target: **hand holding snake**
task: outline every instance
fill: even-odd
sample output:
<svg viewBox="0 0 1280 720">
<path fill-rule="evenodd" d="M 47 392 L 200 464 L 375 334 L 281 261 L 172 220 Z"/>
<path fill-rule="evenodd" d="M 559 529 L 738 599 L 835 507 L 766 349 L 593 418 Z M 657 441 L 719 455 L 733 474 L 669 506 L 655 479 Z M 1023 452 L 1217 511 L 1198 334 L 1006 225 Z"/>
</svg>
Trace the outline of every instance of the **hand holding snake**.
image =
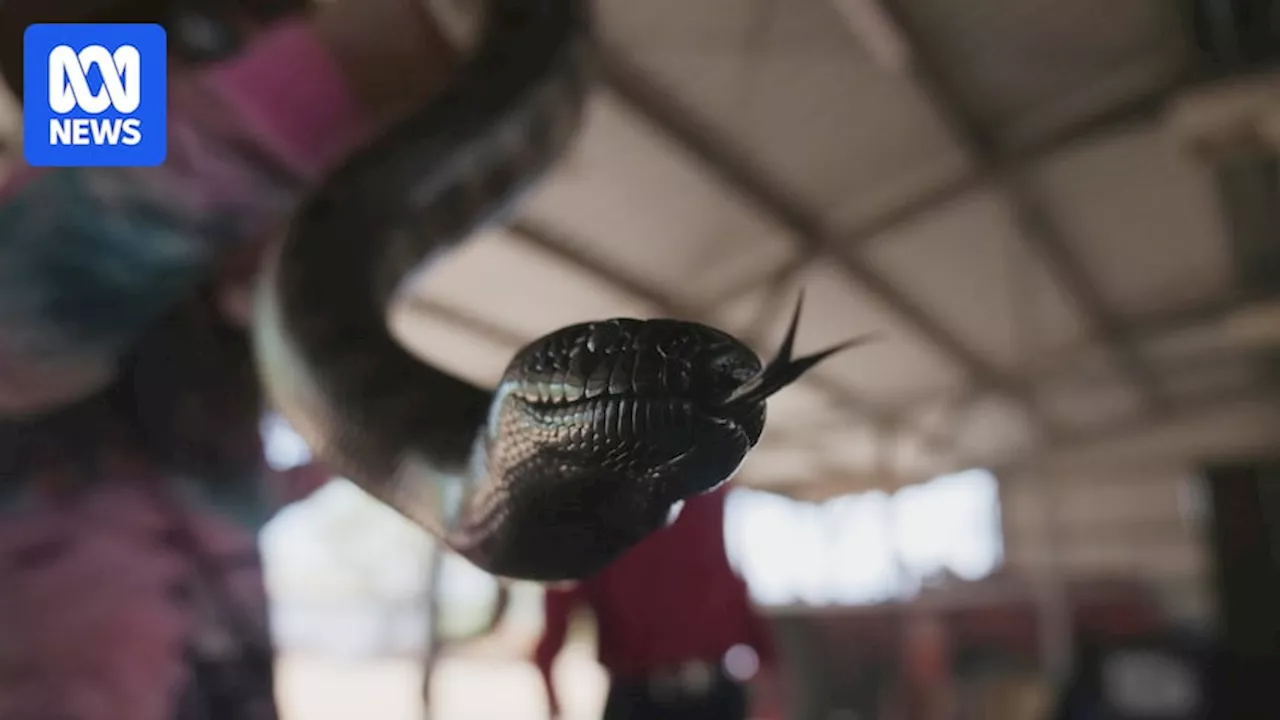
<svg viewBox="0 0 1280 720">
<path fill-rule="evenodd" d="M 721 485 L 737 470 L 764 430 L 766 399 L 846 344 L 795 360 L 791 355 L 800 304 L 776 357 L 766 366 L 746 345 L 720 330 L 685 321 L 616 319 L 568 326 L 530 343 L 513 357 L 496 391 L 485 391 L 413 358 L 387 330 L 387 308 L 408 281 L 487 222 L 496 221 L 564 153 L 578 130 L 589 83 L 591 37 L 587 3 L 580 0 L 489 0 L 477 49 L 447 92 L 348 162 L 307 204 L 265 270 L 255 300 L 254 341 L 263 382 L 273 403 L 328 465 L 433 534 L 481 568 L 506 577 L 545 580 L 585 578 L 662 525 L 683 499 Z"/>
</svg>

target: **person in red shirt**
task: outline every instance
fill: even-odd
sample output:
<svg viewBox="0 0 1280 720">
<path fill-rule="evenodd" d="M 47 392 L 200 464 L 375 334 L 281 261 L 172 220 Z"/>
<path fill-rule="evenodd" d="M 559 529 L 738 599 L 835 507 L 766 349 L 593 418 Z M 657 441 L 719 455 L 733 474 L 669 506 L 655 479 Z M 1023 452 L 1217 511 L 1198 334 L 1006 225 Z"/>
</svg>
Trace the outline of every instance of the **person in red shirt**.
<svg viewBox="0 0 1280 720">
<path fill-rule="evenodd" d="M 716 720 L 744 720 L 749 704 L 745 682 L 760 669 L 773 678 L 776 654 L 767 624 L 751 603 L 745 582 L 730 568 L 722 529 L 727 485 L 687 501 L 677 519 L 668 527 L 651 535 L 595 576 L 577 584 L 547 588 L 545 596 L 545 627 L 533 656 L 545 683 L 553 717 L 559 717 L 559 703 L 551 677 L 552 663 L 564 644 L 570 615 L 577 606 L 588 606 L 596 618 L 599 660 L 611 678 L 604 720 L 642 720 L 646 718 Z"/>
</svg>

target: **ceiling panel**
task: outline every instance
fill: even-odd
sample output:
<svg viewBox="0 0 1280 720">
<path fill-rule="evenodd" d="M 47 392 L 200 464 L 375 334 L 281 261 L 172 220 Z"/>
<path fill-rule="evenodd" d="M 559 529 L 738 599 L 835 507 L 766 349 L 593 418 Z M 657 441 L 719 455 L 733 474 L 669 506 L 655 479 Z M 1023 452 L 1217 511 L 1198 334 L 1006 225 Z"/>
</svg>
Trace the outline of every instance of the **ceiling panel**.
<svg viewBox="0 0 1280 720">
<path fill-rule="evenodd" d="M 864 423 L 846 423 L 838 424 L 822 433 L 821 437 L 815 442 L 815 449 L 819 454 L 825 467 L 834 471 L 849 472 L 868 472 L 893 460 L 892 451 L 892 440 L 872 426 Z"/>
<path fill-rule="evenodd" d="M 974 172 L 968 159 L 960 153 L 941 158 L 937 163 L 910 168 L 905 167 L 889 173 L 875 183 L 848 193 L 843 193 L 837 203 L 828 208 L 824 218 L 831 236 L 838 239 L 851 237 L 866 242 L 869 229 L 880 230 L 884 228 L 884 218 L 900 218 L 906 209 L 917 210 L 921 204 L 921 198 L 949 195 L 948 189 L 961 182 Z"/>
<path fill-rule="evenodd" d="M 949 437 L 956 459 L 962 464 L 984 463 L 992 464 L 1013 458 L 1027 451 L 1032 445 L 1034 437 L 1028 416 L 1023 408 L 1009 401 L 992 396 L 985 396 L 968 403 L 955 415 Z"/>
<path fill-rule="evenodd" d="M 762 21 L 773 13 L 777 0 L 701 0 L 693 4 L 682 0 L 595 0 L 596 24 L 602 36 L 608 41 L 629 48 L 644 49 L 654 52 L 677 51 L 689 49 L 745 52 Z"/>
<path fill-rule="evenodd" d="M 787 3 L 775 0 L 763 4 L 747 3 L 757 15 L 756 25 L 741 30 L 736 13 L 728 13 L 737 44 L 714 35 L 704 44 L 677 44 L 628 34 L 617 43 L 618 49 L 682 106 L 688 108 L 757 164 L 764 176 L 805 203 L 847 224 L 901 201 L 902 194 L 916 192 L 963 166 L 964 159 L 909 79 L 874 64 L 834 8 L 822 0 Z"/>
<path fill-rule="evenodd" d="M 1267 379 L 1259 362 L 1245 357 L 1221 357 L 1209 362 L 1193 362 L 1160 369 L 1161 382 L 1169 389 L 1172 396 L 1189 403 L 1202 402 L 1207 398 L 1239 395 L 1244 387 L 1258 387 L 1260 395 Z"/>
<path fill-rule="evenodd" d="M 1164 384 L 1174 397 L 1192 400 L 1219 394 L 1239 393 L 1240 389 L 1251 383 L 1260 383 L 1264 379 L 1262 358 L 1252 355 L 1247 348 L 1235 346 L 1228 341 L 1221 329 L 1210 322 L 1146 339 L 1140 346 L 1142 351 L 1159 371 Z"/>
<path fill-rule="evenodd" d="M 925 396 L 909 404 L 900 411 L 899 418 L 902 424 L 925 434 L 944 438 L 951 430 L 959 414 L 964 412 L 967 404 L 980 394 L 972 388 L 960 388 L 953 392 Z"/>
<path fill-rule="evenodd" d="M 503 230 L 494 230 L 482 234 L 441 259 L 415 281 L 410 293 L 462 312 L 531 339 L 570 324 L 615 317 L 654 317 L 658 311 L 598 278 L 586 274 Z"/>
<path fill-rule="evenodd" d="M 785 428 L 785 432 L 792 432 L 796 429 L 847 421 L 847 414 L 832 401 L 828 394 L 802 379 L 768 399 L 766 433 L 771 434 L 779 428 Z"/>
<path fill-rule="evenodd" d="M 1229 247 L 1224 238 L 1209 177 L 1193 158 L 1179 151 L 1172 139 L 1151 128 L 1121 132 L 1104 140 L 1064 152 L 1040 165 L 1034 176 L 1050 210 L 1111 305 L 1127 315 L 1138 316 L 1169 307 L 1183 307 L 1228 295 L 1233 282 Z"/>
<path fill-rule="evenodd" d="M 1184 4 L 1161 0 L 1074 0 L 1065 3 L 1060 0 L 965 0 L 884 0 L 890 6 L 901 9 L 950 83 L 956 86 L 980 120 L 1009 134 L 1029 120 L 1044 127 L 1046 111 L 1058 110 L 1059 121 L 1066 119 L 1061 111 L 1071 109 L 1078 115 L 1091 114 L 1125 96 L 1168 85 L 1179 75 L 1190 55 L 1182 15 Z"/>
<path fill-rule="evenodd" d="M 1132 387 L 1108 359 L 1103 364 L 1083 372 L 1058 374 L 1035 387 L 1038 404 L 1055 426 L 1077 429 L 1103 425 L 1137 414 L 1142 408 L 1141 399 Z"/>
<path fill-rule="evenodd" d="M 696 160 L 684 154 L 667 139 L 618 104 L 612 96 L 600 92 L 592 102 L 585 130 L 570 159 L 522 205 L 521 214 L 557 230 L 579 250 L 639 278 L 687 304 L 701 305 L 731 286 L 771 270 L 790 254 L 792 246 L 785 233 L 715 181 Z"/>
<path fill-rule="evenodd" d="M 1065 294 L 1019 236 L 1000 195 L 983 190 L 946 204 L 897 230 L 860 247 L 878 269 L 981 354 L 1007 368 L 1017 368 L 1036 355 L 1065 345 L 1085 333 L 1084 325 Z"/>
<path fill-rule="evenodd" d="M 893 464 L 895 470 L 901 477 L 900 485 L 926 481 L 932 478 L 959 469 L 954 466 L 958 458 L 950 447 L 943 447 L 922 437 L 913 435 L 904 438 L 896 449 Z"/>
<path fill-rule="evenodd" d="M 496 387 L 509 361 L 518 348 L 504 345 L 465 327 L 401 305 L 391 314 L 391 327 L 393 332 L 414 355 L 458 377 L 485 388 Z"/>
<path fill-rule="evenodd" d="M 1185 319 L 1187 324 L 1163 329 L 1159 332 L 1150 333 L 1144 336 L 1142 344 L 1144 354 L 1160 363 L 1175 362 L 1181 359 L 1217 355 L 1233 351 L 1233 347 L 1221 316 L 1216 314 L 1206 314 Z"/>
<path fill-rule="evenodd" d="M 891 433 L 879 432 L 867 423 L 843 423 L 824 430 L 813 441 L 823 467 L 831 476 L 855 485 L 868 486 L 872 477 L 880 477 L 879 487 L 890 489 L 924 479 L 950 469 L 955 459 L 950 447 L 920 433 L 911 432 Z"/>
<path fill-rule="evenodd" d="M 695 104 L 759 163 L 762 172 L 825 213 L 849 220 L 860 205 L 865 213 L 875 212 L 892 200 L 884 197 L 887 189 L 915 190 L 925 181 L 964 165 L 964 158 L 915 89 L 904 77 L 878 69 L 850 49 L 827 52 L 779 52 L 759 57 L 747 94 L 736 106 L 726 108 L 717 116 Z M 693 89 L 675 88 L 686 95 Z"/>
<path fill-rule="evenodd" d="M 741 469 L 739 474 L 747 483 L 765 486 L 813 481 L 822 474 L 818 455 L 810 448 L 786 445 L 762 445 L 753 450 L 748 456 Z"/>
</svg>

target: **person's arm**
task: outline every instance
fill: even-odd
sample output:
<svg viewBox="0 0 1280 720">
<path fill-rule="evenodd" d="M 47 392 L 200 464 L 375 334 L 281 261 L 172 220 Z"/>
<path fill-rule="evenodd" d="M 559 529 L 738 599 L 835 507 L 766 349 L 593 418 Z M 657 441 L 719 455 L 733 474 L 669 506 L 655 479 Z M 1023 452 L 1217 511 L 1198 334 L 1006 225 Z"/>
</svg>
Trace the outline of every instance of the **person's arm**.
<svg viewBox="0 0 1280 720">
<path fill-rule="evenodd" d="M 547 588 L 544 597 L 544 625 L 541 637 L 534 651 L 533 658 L 542 679 L 547 695 L 552 718 L 559 718 L 561 710 L 552 675 L 552 670 L 555 659 L 563 647 L 567 636 L 568 624 L 573 610 L 582 597 L 581 585 L 576 585 L 570 588 Z"/>
<path fill-rule="evenodd" d="M 426 100 L 448 77 L 455 55 L 418 0 L 340 0 L 323 4 L 313 17 L 286 22 L 265 32 L 238 57 L 193 71 L 174 69 L 170 92 L 168 159 L 155 168 L 18 168 L 0 187 L 0 418 L 37 414 L 91 393 L 112 378 L 115 362 L 152 321 L 206 279 L 217 262 L 283 224 L 307 192 L 361 144 Z"/>
</svg>

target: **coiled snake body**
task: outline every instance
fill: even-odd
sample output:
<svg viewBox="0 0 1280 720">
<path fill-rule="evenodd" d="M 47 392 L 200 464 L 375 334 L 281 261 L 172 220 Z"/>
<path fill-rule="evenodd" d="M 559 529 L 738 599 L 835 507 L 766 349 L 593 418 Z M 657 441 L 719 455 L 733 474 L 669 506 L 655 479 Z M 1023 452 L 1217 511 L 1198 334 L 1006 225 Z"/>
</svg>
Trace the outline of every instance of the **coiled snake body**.
<svg viewBox="0 0 1280 720">
<path fill-rule="evenodd" d="M 481 390 L 411 356 L 387 330 L 387 309 L 405 279 L 501 213 L 564 152 L 578 129 L 589 84 L 590 26 L 586 3 L 579 0 L 491 0 L 486 8 L 480 40 L 467 66 L 442 97 L 365 150 L 332 177 L 303 210 L 269 265 L 257 292 L 254 341 L 263 381 L 274 404 L 329 466 L 434 534 L 482 569 L 509 577 L 549 580 L 586 577 L 667 521 L 673 506 L 730 478 L 762 434 L 766 398 L 838 348 L 793 361 L 789 354 L 796 323 L 768 369 L 748 347 L 725 333 L 690 321 L 617 319 L 570 326 L 536 340 L 514 356 L 496 392 Z"/>
</svg>

